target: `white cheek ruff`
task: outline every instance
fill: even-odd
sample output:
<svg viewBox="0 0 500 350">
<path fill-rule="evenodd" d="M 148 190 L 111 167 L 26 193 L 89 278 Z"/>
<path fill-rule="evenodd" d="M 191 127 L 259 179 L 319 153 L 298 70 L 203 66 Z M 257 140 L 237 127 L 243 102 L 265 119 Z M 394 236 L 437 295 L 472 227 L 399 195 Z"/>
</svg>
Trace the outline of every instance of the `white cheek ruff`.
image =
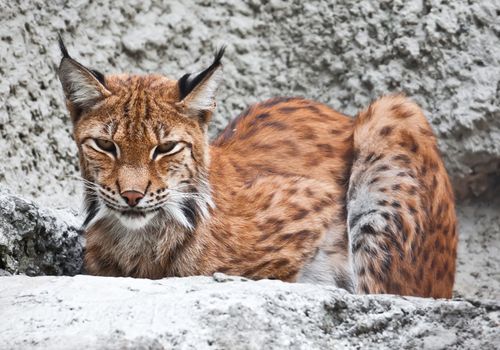
<svg viewBox="0 0 500 350">
<path fill-rule="evenodd" d="M 120 213 L 116 212 L 114 214 L 117 218 L 122 226 L 127 229 L 133 231 L 140 230 L 144 228 L 149 224 L 156 214 L 157 213 L 148 213 L 144 215 L 146 216 L 136 217 L 129 217 Z"/>
<path fill-rule="evenodd" d="M 168 215 L 169 214 L 174 221 L 175 221 L 183 227 L 190 231 L 194 229 L 193 225 L 190 222 L 183 211 L 180 207 L 178 203 L 172 202 L 171 203 L 167 203 L 164 208 L 164 209 Z"/>
<path fill-rule="evenodd" d="M 102 201 L 99 197 L 98 202 L 98 210 L 97 212 L 92 219 L 86 226 L 86 228 L 93 226 L 96 222 L 100 221 L 100 220 L 110 216 L 113 213 L 104 205 L 103 205 Z"/>
</svg>

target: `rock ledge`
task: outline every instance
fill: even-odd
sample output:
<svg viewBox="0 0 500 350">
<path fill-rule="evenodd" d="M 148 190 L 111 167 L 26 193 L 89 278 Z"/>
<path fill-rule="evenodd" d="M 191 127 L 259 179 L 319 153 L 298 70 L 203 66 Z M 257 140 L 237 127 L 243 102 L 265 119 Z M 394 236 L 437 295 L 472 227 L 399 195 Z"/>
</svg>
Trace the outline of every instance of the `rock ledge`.
<svg viewBox="0 0 500 350">
<path fill-rule="evenodd" d="M 325 349 L 348 348 L 399 349 L 453 349 L 457 348 L 494 349 L 500 340 L 499 320 L 500 303 L 479 301 L 449 301 L 388 296 L 355 296 L 336 288 L 302 284 L 289 284 L 278 281 L 253 281 L 217 274 L 214 278 L 206 277 L 175 278 L 159 280 L 81 276 L 71 277 L 37 277 L 17 276 L 0 278 L 0 307 L 2 318 L 9 321 L 0 322 L 0 342 L 5 349 L 89 349 Z"/>
</svg>

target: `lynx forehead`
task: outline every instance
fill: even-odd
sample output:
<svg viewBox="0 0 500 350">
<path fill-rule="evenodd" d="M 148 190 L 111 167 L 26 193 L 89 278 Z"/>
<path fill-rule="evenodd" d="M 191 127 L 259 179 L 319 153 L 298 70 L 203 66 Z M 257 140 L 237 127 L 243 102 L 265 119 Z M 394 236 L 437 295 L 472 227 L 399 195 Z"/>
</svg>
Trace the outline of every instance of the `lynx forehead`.
<svg viewBox="0 0 500 350">
<path fill-rule="evenodd" d="M 254 105 L 237 118 L 209 145 L 207 128 L 215 108 L 216 90 L 221 80 L 223 48 L 205 70 L 173 80 L 159 75 L 104 75 L 73 60 L 60 40 L 63 57 L 58 71 L 72 119 L 86 193 L 85 199 L 87 214 L 85 222 L 87 242 L 85 264 L 88 272 L 99 275 L 155 278 L 224 272 L 256 279 L 265 278 L 333 284 L 357 293 L 388 293 L 450 298 L 454 280 L 457 238 L 453 195 L 448 177 L 438 152 L 434 135 L 420 108 L 403 96 L 382 97 L 352 119 L 320 103 L 300 98 L 276 98 Z"/>
</svg>

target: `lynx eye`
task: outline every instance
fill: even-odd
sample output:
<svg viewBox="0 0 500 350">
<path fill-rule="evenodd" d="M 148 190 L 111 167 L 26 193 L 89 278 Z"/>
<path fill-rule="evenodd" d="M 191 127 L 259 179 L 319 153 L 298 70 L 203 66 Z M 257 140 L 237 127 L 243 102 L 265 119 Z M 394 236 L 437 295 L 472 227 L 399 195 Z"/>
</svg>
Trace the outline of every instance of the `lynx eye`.
<svg viewBox="0 0 500 350">
<path fill-rule="evenodd" d="M 160 156 L 165 155 L 172 155 L 178 152 L 182 149 L 182 143 L 173 141 L 169 141 L 171 142 L 166 142 L 157 146 L 154 148 L 152 158 L 155 159 Z"/>
<path fill-rule="evenodd" d="M 116 148 L 115 144 L 111 141 L 106 140 L 102 139 L 94 139 L 94 141 L 97 147 L 101 150 L 105 152 L 112 153 L 110 154 L 116 155 Z"/>
</svg>

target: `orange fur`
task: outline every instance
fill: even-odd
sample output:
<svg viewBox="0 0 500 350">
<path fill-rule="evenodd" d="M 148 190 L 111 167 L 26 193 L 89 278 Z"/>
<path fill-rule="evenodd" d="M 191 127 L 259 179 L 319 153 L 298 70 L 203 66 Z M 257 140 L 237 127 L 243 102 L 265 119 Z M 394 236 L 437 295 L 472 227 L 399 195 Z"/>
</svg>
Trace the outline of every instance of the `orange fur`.
<svg viewBox="0 0 500 350">
<path fill-rule="evenodd" d="M 77 108 L 71 100 L 71 91 L 67 92 L 69 109 L 75 123 L 74 137 L 78 145 L 82 172 L 90 187 L 86 193 L 90 219 L 86 232 L 87 241 L 85 265 L 88 272 L 95 275 L 159 278 L 170 276 L 208 275 L 218 271 L 255 279 L 274 278 L 286 281 L 308 281 L 329 282 L 359 293 L 390 293 L 450 298 L 454 279 L 457 236 L 452 192 L 445 169 L 437 152 L 435 137 L 418 107 L 403 97 L 383 97 L 353 119 L 320 103 L 300 98 L 277 98 L 253 106 L 232 122 L 210 146 L 207 141 L 207 126 L 212 110 L 189 110 L 185 105 L 200 97 L 194 93 L 184 100 L 178 82 L 159 76 L 106 76 L 105 89 L 110 92 L 91 108 Z M 156 146 L 173 139 L 182 149 L 177 153 L 156 159 L 152 155 Z M 377 192 L 386 197 L 375 207 L 364 213 L 362 187 L 371 188 L 379 182 L 380 186 L 368 193 L 367 204 Z M 126 207 L 119 195 L 125 191 L 134 191 L 143 194 L 139 209 Z M 133 217 L 126 220 L 121 216 L 146 214 L 149 207 L 153 217 L 138 228 L 128 228 L 126 222 L 133 224 Z M 117 149 L 114 155 L 100 149 L 93 142 L 100 139 L 113 141 Z M 401 176 L 385 174 L 381 164 L 399 172 Z M 385 215 L 384 206 L 391 208 Z"/>
</svg>

